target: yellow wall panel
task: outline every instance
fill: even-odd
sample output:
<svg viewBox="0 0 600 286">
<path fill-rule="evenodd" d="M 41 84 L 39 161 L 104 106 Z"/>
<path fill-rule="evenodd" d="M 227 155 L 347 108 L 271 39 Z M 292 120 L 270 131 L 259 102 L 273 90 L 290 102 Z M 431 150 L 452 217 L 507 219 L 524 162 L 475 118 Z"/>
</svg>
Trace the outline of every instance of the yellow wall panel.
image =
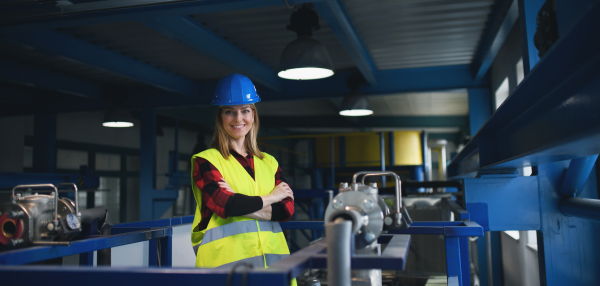
<svg viewBox="0 0 600 286">
<path fill-rule="evenodd" d="M 419 165 L 423 164 L 422 157 L 421 139 L 420 136 L 421 132 L 417 131 L 395 131 L 394 133 L 395 165 L 399 166 L 402 165 Z"/>
</svg>

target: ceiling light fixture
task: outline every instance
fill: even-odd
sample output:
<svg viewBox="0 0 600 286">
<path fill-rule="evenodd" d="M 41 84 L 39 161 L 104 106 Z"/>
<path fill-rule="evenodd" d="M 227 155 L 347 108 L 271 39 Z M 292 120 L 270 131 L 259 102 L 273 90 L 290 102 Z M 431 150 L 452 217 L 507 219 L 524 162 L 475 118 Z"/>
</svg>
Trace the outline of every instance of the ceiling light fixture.
<svg viewBox="0 0 600 286">
<path fill-rule="evenodd" d="M 326 49 L 320 42 L 312 38 L 312 33 L 320 29 L 318 16 L 316 12 L 306 6 L 306 4 L 291 15 L 290 23 L 286 28 L 297 33 L 298 38 L 286 46 L 280 60 L 280 66 L 278 76 L 282 78 L 294 80 L 307 80 L 325 78 L 334 75 L 332 62 Z"/>
<path fill-rule="evenodd" d="M 373 114 L 368 98 L 364 94 L 360 92 L 360 88 L 366 84 L 366 80 L 364 78 L 361 74 L 357 73 L 350 76 L 347 80 L 347 86 L 352 90 L 350 94 L 344 96 L 341 106 L 341 111 L 338 113 L 343 116 L 365 116 Z"/>
<path fill-rule="evenodd" d="M 132 127 L 134 126 L 133 120 L 133 116 L 132 116 L 130 111 L 123 108 L 112 108 L 106 112 L 102 125 L 105 127 L 113 127 L 117 128 Z"/>
</svg>

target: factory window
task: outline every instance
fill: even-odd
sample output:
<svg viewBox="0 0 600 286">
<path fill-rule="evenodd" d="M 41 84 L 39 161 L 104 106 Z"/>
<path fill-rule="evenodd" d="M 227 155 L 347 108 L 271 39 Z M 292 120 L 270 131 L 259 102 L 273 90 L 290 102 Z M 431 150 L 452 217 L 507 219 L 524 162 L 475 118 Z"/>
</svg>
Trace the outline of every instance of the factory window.
<svg viewBox="0 0 600 286">
<path fill-rule="evenodd" d="M 521 83 L 521 82 L 524 78 L 524 71 L 523 60 L 522 58 L 517 62 L 516 69 L 517 81 L 517 85 Z"/>
<path fill-rule="evenodd" d="M 508 77 L 507 77 L 498 88 L 495 93 L 495 97 L 496 109 L 504 102 L 509 95 L 509 88 Z"/>
<path fill-rule="evenodd" d="M 58 149 L 56 159 L 58 169 L 69 170 L 79 170 L 81 165 L 88 165 L 88 152 L 82 151 L 70 150 L 62 149 Z"/>
<path fill-rule="evenodd" d="M 537 250 L 537 234 L 535 230 L 529 230 L 531 231 L 527 231 L 527 246 L 536 250 Z"/>
<path fill-rule="evenodd" d="M 519 240 L 520 238 L 520 236 L 519 231 L 504 231 L 504 233 L 505 233 L 509 236 L 516 240 Z"/>
<path fill-rule="evenodd" d="M 96 170 L 101 171 L 119 171 L 121 170 L 120 161 L 120 155 L 116 154 L 115 154 L 96 153 L 96 162 L 95 166 Z"/>
</svg>

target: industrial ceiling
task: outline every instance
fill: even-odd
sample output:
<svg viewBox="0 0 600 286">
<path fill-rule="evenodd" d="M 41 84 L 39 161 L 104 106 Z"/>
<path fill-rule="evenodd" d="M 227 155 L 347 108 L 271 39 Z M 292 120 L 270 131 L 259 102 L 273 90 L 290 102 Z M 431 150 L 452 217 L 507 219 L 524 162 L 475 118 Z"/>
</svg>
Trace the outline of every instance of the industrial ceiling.
<svg viewBox="0 0 600 286">
<path fill-rule="evenodd" d="M 254 81 L 263 100 L 264 116 L 334 116 L 342 96 L 350 92 L 345 80 L 353 73 L 361 73 L 369 84 L 361 90 L 371 98 L 376 116 L 466 116 L 468 112 L 467 88 L 488 86 L 489 55 L 494 53 L 492 43 L 503 35 L 497 31 L 511 13 L 510 1 L 388 0 L 369 1 L 365 0 L 282 0 L 168 1 L 162 0 L 50 1 L 9 0 L 2 2 L 0 17 L 0 84 L 3 88 L 0 111 L 5 115 L 33 114 L 37 113 L 104 110 L 118 104 L 132 109 L 149 107 L 166 108 L 190 108 L 209 104 L 216 81 L 222 76 L 235 72 L 247 75 Z M 289 81 L 277 77 L 280 56 L 286 45 L 297 37 L 294 33 L 286 29 L 291 13 L 302 5 L 306 5 L 318 12 L 321 28 L 312 35 L 325 46 L 331 57 L 336 74 L 330 78 L 307 81 Z M 278 108 L 293 106 L 294 112 L 281 112 Z M 175 116 L 178 112 L 166 112 Z"/>
</svg>

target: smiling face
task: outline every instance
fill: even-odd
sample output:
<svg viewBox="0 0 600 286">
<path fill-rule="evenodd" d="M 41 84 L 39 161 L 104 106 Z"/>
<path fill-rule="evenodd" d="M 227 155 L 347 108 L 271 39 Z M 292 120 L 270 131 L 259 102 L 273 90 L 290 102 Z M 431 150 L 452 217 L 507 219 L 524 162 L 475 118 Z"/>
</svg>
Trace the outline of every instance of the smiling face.
<svg viewBox="0 0 600 286">
<path fill-rule="evenodd" d="M 251 129 L 254 122 L 254 113 L 250 105 L 236 105 L 232 106 L 226 106 L 222 108 L 221 114 L 221 118 L 222 124 L 224 129 L 231 138 L 236 139 L 244 138 Z"/>
</svg>

